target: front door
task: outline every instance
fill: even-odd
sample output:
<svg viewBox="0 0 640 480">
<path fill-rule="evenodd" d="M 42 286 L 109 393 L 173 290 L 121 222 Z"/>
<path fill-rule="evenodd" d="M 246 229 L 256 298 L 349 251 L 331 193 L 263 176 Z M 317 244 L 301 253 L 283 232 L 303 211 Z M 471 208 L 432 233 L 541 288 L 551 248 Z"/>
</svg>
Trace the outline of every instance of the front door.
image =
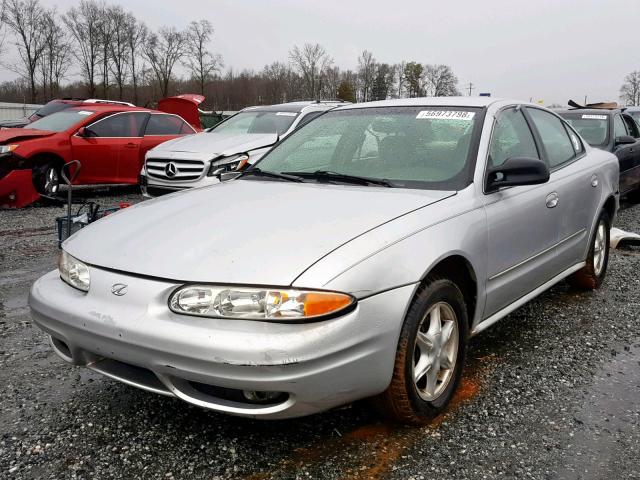
<svg viewBox="0 0 640 480">
<path fill-rule="evenodd" d="M 486 285 L 487 296 L 484 313 L 485 319 L 545 283 L 553 276 L 557 227 L 560 217 L 560 213 L 554 200 L 556 193 L 551 184 L 510 187 L 484 195 L 484 199 L 488 230 L 487 280 Z M 520 108 L 513 107 L 501 111 L 494 124 L 488 160 L 488 168 L 500 165 L 510 158 L 517 157 L 541 158 L 528 122 Z"/>
</svg>

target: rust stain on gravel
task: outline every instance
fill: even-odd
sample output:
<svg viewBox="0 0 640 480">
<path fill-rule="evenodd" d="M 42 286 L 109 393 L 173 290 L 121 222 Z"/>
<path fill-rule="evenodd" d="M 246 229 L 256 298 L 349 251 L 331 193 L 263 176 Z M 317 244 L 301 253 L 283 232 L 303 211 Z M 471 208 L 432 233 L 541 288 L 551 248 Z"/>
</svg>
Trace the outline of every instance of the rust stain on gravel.
<svg viewBox="0 0 640 480">
<path fill-rule="evenodd" d="M 327 438 L 310 446 L 295 449 L 289 457 L 283 459 L 273 470 L 257 472 L 245 478 L 249 480 L 263 480 L 285 476 L 298 471 L 304 467 L 308 471 L 320 471 L 327 468 L 323 463 L 334 469 L 344 464 L 342 478 L 352 480 L 382 479 L 405 452 L 420 440 L 428 436 L 437 436 L 437 430 L 446 419 L 462 405 L 474 398 L 481 391 L 481 380 L 493 367 L 496 359 L 491 356 L 476 359 L 476 365 L 468 369 L 446 411 L 422 427 L 412 427 L 389 423 L 378 423 L 362 425 L 338 437 Z M 351 458 L 357 457 L 358 461 L 354 466 Z"/>
</svg>

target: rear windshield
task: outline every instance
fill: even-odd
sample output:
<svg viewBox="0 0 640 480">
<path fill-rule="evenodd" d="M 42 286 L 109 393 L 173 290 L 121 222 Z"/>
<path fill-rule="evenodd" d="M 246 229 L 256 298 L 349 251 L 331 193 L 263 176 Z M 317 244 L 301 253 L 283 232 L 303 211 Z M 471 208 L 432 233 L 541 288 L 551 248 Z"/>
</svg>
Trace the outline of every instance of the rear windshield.
<svg viewBox="0 0 640 480">
<path fill-rule="evenodd" d="M 42 107 L 37 110 L 33 113 L 32 118 L 35 120 L 52 114 L 75 106 L 75 105 L 67 103 L 56 101 L 51 101 L 46 104 Z"/>
<path fill-rule="evenodd" d="M 299 114 L 295 112 L 258 111 L 241 112 L 212 128 L 211 132 L 237 135 L 248 134 L 276 134 L 281 135 L 285 133 Z"/>
<path fill-rule="evenodd" d="M 478 120 L 481 110 L 469 107 L 386 107 L 339 110 L 326 113 L 293 133 L 256 164 L 260 170 L 281 173 L 312 173 L 316 171 L 329 171 L 341 174 L 384 180 L 396 187 L 447 190 L 457 190 L 465 187 L 469 184 L 475 161 L 471 146 L 471 139 L 475 130 L 482 127 Z"/>
<path fill-rule="evenodd" d="M 70 128 L 76 124 L 86 119 L 95 113 L 94 111 L 73 109 L 67 109 L 47 116 L 28 125 L 28 129 L 34 129 L 58 132 L 64 131 Z"/>
<path fill-rule="evenodd" d="M 560 113 L 561 116 L 592 146 L 600 146 L 605 145 L 608 141 L 608 125 L 609 117 L 608 115 L 577 113 Z"/>
</svg>

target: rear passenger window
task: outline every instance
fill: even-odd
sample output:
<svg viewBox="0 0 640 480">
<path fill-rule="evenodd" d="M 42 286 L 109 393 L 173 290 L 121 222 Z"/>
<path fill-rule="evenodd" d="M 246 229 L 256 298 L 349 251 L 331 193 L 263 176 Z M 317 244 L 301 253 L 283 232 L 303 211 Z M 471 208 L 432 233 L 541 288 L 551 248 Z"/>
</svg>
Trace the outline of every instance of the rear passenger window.
<svg viewBox="0 0 640 480">
<path fill-rule="evenodd" d="M 539 133 L 548 157 L 549 167 L 553 169 L 573 159 L 576 155 L 573 144 L 562 121 L 554 115 L 548 112 L 535 108 L 528 108 L 528 111 L 532 118 L 533 122 Z"/>
<path fill-rule="evenodd" d="M 146 130 L 146 135 L 175 135 L 193 133 L 193 131 L 180 117 L 172 115 L 152 114 L 149 119 Z"/>
<path fill-rule="evenodd" d="M 137 137 L 141 136 L 141 128 L 147 114 L 142 112 L 135 112 L 133 113 L 117 113 L 106 118 L 102 119 L 87 127 L 91 136 L 107 138 L 120 138 Z"/>
<path fill-rule="evenodd" d="M 490 166 L 495 167 L 501 165 L 507 160 L 514 157 L 540 158 L 530 129 L 522 112 L 513 108 L 502 111 L 497 118 L 491 140 L 489 155 Z"/>
</svg>

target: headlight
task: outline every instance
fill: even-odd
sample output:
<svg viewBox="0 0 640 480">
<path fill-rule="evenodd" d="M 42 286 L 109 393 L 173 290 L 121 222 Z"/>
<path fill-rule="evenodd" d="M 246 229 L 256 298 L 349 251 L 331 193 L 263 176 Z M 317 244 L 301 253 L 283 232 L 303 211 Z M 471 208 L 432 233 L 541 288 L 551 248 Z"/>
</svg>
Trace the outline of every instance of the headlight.
<svg viewBox="0 0 640 480">
<path fill-rule="evenodd" d="M 245 153 L 242 153 L 219 159 L 212 161 L 211 165 L 207 174 L 207 176 L 215 176 L 225 172 L 238 171 L 242 170 L 249 160 L 249 155 Z"/>
<path fill-rule="evenodd" d="M 334 292 L 271 288 L 195 285 L 188 285 L 180 288 L 171 295 L 169 302 L 170 309 L 176 313 L 217 318 L 227 318 L 272 321 L 302 321 L 335 314 L 355 305 L 355 299 L 350 295 Z"/>
<path fill-rule="evenodd" d="M 11 144 L 7 145 L 4 145 L 0 146 L 0 154 L 4 154 L 12 152 L 19 147 L 19 144 Z"/>
<path fill-rule="evenodd" d="M 58 264 L 60 276 L 62 280 L 71 286 L 82 291 L 87 292 L 90 286 L 90 275 L 88 267 L 83 263 L 66 252 L 62 250 L 60 255 Z"/>
</svg>

